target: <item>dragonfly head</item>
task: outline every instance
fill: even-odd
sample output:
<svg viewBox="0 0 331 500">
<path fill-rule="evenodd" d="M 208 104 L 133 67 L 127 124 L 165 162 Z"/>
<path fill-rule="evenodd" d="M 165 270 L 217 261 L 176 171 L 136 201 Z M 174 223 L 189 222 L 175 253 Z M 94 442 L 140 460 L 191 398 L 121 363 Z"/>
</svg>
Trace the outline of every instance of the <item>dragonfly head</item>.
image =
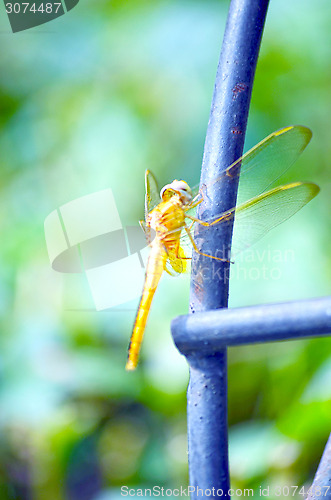
<svg viewBox="0 0 331 500">
<path fill-rule="evenodd" d="M 160 195 L 163 201 L 165 201 L 175 195 L 178 195 L 182 203 L 186 205 L 191 202 L 192 198 L 192 194 L 191 190 L 189 186 L 186 182 L 182 180 L 178 181 L 179 180 L 174 180 L 173 182 L 164 186 L 161 191 Z"/>
</svg>

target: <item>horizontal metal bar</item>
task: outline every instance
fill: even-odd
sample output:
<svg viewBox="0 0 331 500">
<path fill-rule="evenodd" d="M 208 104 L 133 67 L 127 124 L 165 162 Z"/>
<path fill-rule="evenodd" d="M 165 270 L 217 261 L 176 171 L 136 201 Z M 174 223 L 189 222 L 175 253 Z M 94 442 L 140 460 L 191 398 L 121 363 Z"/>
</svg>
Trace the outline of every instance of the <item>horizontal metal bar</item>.
<svg viewBox="0 0 331 500">
<path fill-rule="evenodd" d="M 274 304 L 263 305 L 240 308 L 214 310 L 177 317 L 172 321 L 171 328 L 174 342 L 181 353 L 187 355 L 196 351 L 208 353 L 216 352 L 227 346 L 269 342 L 327 335 L 331 335 L 331 296 L 322 298 Z"/>
</svg>

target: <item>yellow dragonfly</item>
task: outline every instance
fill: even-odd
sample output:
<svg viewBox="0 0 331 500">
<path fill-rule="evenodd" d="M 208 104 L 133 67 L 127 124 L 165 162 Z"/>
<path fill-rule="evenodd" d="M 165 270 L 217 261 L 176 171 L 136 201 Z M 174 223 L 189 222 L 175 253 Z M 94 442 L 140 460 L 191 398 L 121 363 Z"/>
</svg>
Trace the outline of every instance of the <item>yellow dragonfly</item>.
<svg viewBox="0 0 331 500">
<path fill-rule="evenodd" d="M 267 232 L 292 216 L 318 194 L 319 188 L 316 184 L 308 182 L 295 182 L 274 187 L 271 186 L 294 162 L 310 141 L 312 134 L 309 128 L 302 126 L 289 126 L 271 134 L 231 165 L 226 168 L 216 180 L 211 183 L 215 190 L 215 183 L 220 182 L 224 176 L 238 176 L 238 168 L 241 164 L 237 205 L 230 210 L 220 214 L 211 220 L 201 220 L 191 215 L 193 209 L 201 203 L 208 194 L 209 184 L 195 193 L 184 180 L 176 180 L 164 186 L 159 194 L 154 176 L 147 170 L 145 176 L 146 195 L 145 200 L 145 221 L 140 221 L 141 226 L 145 232 L 150 249 L 149 257 L 147 262 L 144 285 L 129 346 L 126 370 L 133 370 L 137 367 L 140 348 L 151 304 L 160 279 L 164 270 L 171 274 L 178 274 L 186 270 L 188 258 L 183 249 L 182 241 L 189 240 L 195 252 L 217 260 L 225 260 L 224 258 L 201 253 L 192 233 L 192 225 L 197 224 L 207 227 L 228 222 L 234 216 L 234 234 L 244 232 L 230 257 L 257 242 Z"/>
</svg>

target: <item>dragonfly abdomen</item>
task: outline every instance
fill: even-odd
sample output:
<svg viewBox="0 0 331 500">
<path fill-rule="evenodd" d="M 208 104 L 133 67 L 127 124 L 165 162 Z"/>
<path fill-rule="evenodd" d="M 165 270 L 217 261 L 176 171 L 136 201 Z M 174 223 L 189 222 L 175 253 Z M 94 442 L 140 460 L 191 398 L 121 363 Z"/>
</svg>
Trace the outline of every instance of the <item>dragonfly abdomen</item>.
<svg viewBox="0 0 331 500">
<path fill-rule="evenodd" d="M 155 239 L 148 259 L 145 277 L 145 282 L 135 321 L 129 345 L 128 359 L 126 365 L 126 370 L 133 370 L 137 367 L 140 349 L 145 329 L 148 316 L 153 298 L 164 269 L 167 258 L 167 254 L 163 244 L 157 239 Z"/>
</svg>

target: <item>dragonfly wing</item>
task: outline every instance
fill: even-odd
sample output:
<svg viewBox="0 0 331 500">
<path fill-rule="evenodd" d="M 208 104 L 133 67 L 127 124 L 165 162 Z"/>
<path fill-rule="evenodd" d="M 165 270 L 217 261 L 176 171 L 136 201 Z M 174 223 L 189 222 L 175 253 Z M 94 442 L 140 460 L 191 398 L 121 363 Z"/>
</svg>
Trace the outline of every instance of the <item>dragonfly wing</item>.
<svg viewBox="0 0 331 500">
<path fill-rule="evenodd" d="M 291 217 L 319 193 L 319 188 L 316 184 L 310 183 L 295 182 L 277 187 L 260 195 L 237 207 L 235 211 L 235 220 L 231 254 L 234 259 L 241 252 L 255 243 L 272 229 Z"/>
<path fill-rule="evenodd" d="M 140 219 L 139 224 L 144 233 L 146 234 L 147 230 L 147 226 L 145 221 L 141 220 Z"/>
<path fill-rule="evenodd" d="M 238 172 L 238 166 L 241 163 L 238 193 L 238 204 L 253 197 L 269 188 L 296 160 L 307 145 L 312 137 L 312 133 L 310 129 L 306 127 L 298 125 L 284 128 L 271 134 L 266 138 L 250 150 L 241 158 L 228 168 L 226 172 L 230 176 Z"/>
<path fill-rule="evenodd" d="M 209 200 L 208 191 L 211 187 L 216 189 L 215 183 L 220 182 L 225 176 L 234 177 L 240 174 L 237 208 L 233 208 L 225 213 L 228 217 L 235 212 L 235 231 L 233 243 L 234 255 L 238 253 L 237 249 L 242 250 L 249 247 L 267 232 L 294 214 L 316 195 L 319 189 L 316 185 L 307 183 L 296 183 L 284 185 L 265 192 L 295 161 L 310 141 L 312 134 L 309 128 L 299 125 L 284 128 L 271 134 L 231 165 L 223 170 L 220 176 L 215 180 L 202 186 L 199 190 L 193 189 L 194 197 L 191 204 L 185 210 L 187 215 L 194 215 L 196 210 L 196 202 L 202 200 Z M 154 207 L 157 202 L 153 202 L 152 192 L 157 192 L 156 181 L 148 170 L 146 174 L 147 210 Z M 184 230 L 181 237 L 181 246 L 188 244 L 188 236 Z M 221 214 L 212 220 L 206 222 L 212 223 L 223 215 Z M 227 223 L 228 218 L 223 217 L 220 223 Z M 240 241 L 246 243 L 238 245 L 240 232 L 241 232 Z"/>
<path fill-rule="evenodd" d="M 146 241 L 148 245 L 150 245 L 154 235 L 155 237 L 155 232 L 153 231 L 149 225 L 147 225 L 145 221 L 141 220 L 140 219 L 139 224 L 145 235 Z"/>
<path fill-rule="evenodd" d="M 176 276 L 180 274 L 188 272 L 189 268 L 188 264 L 189 260 L 186 256 L 184 249 L 180 246 L 178 246 L 178 250 L 168 251 L 168 258 L 165 269 L 167 273 L 173 276 Z"/>
<path fill-rule="evenodd" d="M 235 214 L 234 229 L 231 254 L 233 259 L 240 253 L 254 244 L 268 232 L 292 216 L 318 194 L 319 188 L 316 184 L 312 183 L 295 182 L 277 187 L 262 194 L 236 207 L 205 222 L 219 224 L 228 224 L 231 219 Z M 191 233 L 195 238 L 198 248 L 200 244 L 199 240 L 200 236 L 198 230 L 200 224 L 196 223 L 194 228 L 192 228 Z M 184 231 L 181 237 L 180 243 L 182 247 L 190 244 L 188 236 Z"/>
<path fill-rule="evenodd" d="M 283 174 L 288 170 L 308 144 L 312 136 L 312 131 L 308 128 L 300 125 L 296 125 L 281 129 L 271 134 L 247 152 L 240 158 L 231 165 L 224 169 L 218 177 L 213 181 L 204 185 L 199 189 L 197 186 L 192 189 L 193 196 L 193 200 L 204 198 L 208 200 L 208 192 L 210 188 L 215 189 L 215 184 L 220 183 L 225 176 L 231 177 L 235 177 L 240 174 L 237 203 L 240 204 L 249 199 L 266 190 Z"/>
<path fill-rule="evenodd" d="M 145 170 L 145 219 L 148 213 L 159 204 L 161 200 L 160 197 L 157 182 L 153 174 L 149 170 Z"/>
</svg>

